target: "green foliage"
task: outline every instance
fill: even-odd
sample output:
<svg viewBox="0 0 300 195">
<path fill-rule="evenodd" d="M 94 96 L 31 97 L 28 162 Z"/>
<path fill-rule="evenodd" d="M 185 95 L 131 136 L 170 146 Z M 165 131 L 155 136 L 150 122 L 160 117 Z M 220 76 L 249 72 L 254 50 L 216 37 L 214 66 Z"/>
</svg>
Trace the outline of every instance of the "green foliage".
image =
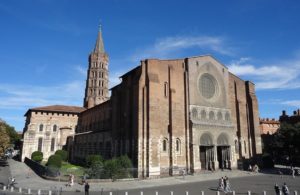
<svg viewBox="0 0 300 195">
<path fill-rule="evenodd" d="M 55 167 L 60 168 L 62 164 L 62 159 L 60 155 L 54 154 L 55 155 L 51 155 L 48 160 L 47 165 L 47 166 L 51 167 Z"/>
<path fill-rule="evenodd" d="M 4 125 L 2 125 L 4 124 L 0 122 L 0 156 L 2 156 L 7 148 L 9 147 L 10 139 L 10 138 L 6 130 Z"/>
<path fill-rule="evenodd" d="M 55 153 L 55 155 L 57 155 L 61 156 L 62 161 L 67 161 L 68 156 L 68 152 L 64 150 L 57 150 Z"/>
<path fill-rule="evenodd" d="M 43 159 L 43 153 L 39 151 L 36 151 L 31 154 L 31 158 L 32 160 L 40 163 Z"/>
<path fill-rule="evenodd" d="M 104 174 L 103 167 L 103 163 L 100 161 L 95 161 L 86 172 L 89 176 L 91 178 L 103 178 Z"/>
<path fill-rule="evenodd" d="M 101 155 L 88 155 L 86 158 L 86 165 L 87 167 L 91 167 L 92 165 L 96 163 L 98 164 L 100 164 L 98 163 L 103 164 L 104 159 L 103 158 Z"/>
<path fill-rule="evenodd" d="M 105 176 L 114 180 L 118 178 L 118 173 L 121 168 L 119 164 L 117 159 L 116 158 L 112 158 L 114 159 L 106 160 L 104 164 Z"/>
<path fill-rule="evenodd" d="M 21 136 L 16 132 L 15 128 L 9 125 L 4 121 L 0 119 L 0 123 L 3 129 L 5 129 L 5 130 L 7 133 L 10 139 L 10 144 L 14 144 L 17 141 L 21 139 Z"/>
</svg>

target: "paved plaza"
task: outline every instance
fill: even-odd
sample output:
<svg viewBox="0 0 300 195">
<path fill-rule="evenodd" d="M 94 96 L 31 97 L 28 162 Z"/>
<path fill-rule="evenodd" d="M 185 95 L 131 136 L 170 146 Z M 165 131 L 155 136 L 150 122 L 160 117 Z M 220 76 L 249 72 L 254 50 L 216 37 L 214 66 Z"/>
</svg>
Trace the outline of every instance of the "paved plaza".
<svg viewBox="0 0 300 195">
<path fill-rule="evenodd" d="M 250 190 L 254 194 L 262 194 L 264 190 L 269 194 L 274 194 L 274 184 L 277 183 L 281 186 L 285 182 L 287 183 L 290 189 L 291 193 L 295 190 L 300 191 L 300 177 L 293 178 L 291 175 L 285 175 L 281 176 L 269 170 L 266 174 L 260 173 L 251 173 L 246 171 L 235 170 L 231 171 L 227 171 L 205 172 L 195 175 L 182 176 L 154 179 L 127 181 L 106 182 L 96 183 L 90 183 L 90 195 L 96 194 L 109 195 L 109 192 L 119 195 L 123 194 L 127 191 L 129 195 L 140 195 L 142 190 L 144 195 L 155 195 L 156 190 L 159 195 L 171 195 L 171 191 L 176 195 L 186 194 L 187 190 L 189 195 L 200 195 L 202 190 L 205 194 L 216 194 L 217 187 L 219 178 L 225 175 L 229 177 L 232 188 L 237 194 L 246 194 Z M 23 193 L 25 193 L 27 188 L 32 189 L 32 193 L 36 194 L 38 189 L 41 189 L 44 194 L 50 190 L 61 190 L 63 194 L 84 194 L 84 187 L 81 185 L 76 183 L 71 187 L 67 187 L 65 182 L 59 182 L 46 180 L 41 178 L 29 169 L 26 164 L 10 159 L 8 162 L 9 166 L 1 167 L 0 174 L 1 172 L 1 180 L 0 184 L 6 184 L 7 179 L 4 175 L 10 174 L 16 178 L 16 187 L 24 188 Z M 13 194 L 6 191 L 5 194 Z M 5 192 L 0 191 L 0 194 Z"/>
</svg>

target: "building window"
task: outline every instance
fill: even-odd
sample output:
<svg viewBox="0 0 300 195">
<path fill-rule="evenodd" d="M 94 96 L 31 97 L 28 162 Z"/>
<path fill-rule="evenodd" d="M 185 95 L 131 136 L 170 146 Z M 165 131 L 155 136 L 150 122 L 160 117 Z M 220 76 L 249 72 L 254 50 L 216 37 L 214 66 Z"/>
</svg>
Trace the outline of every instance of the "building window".
<svg viewBox="0 0 300 195">
<path fill-rule="evenodd" d="M 228 112 L 225 114 L 225 120 L 228 121 L 230 120 L 230 116 Z"/>
<path fill-rule="evenodd" d="M 215 115 L 213 111 L 210 111 L 209 114 L 209 119 L 211 120 L 215 120 Z"/>
<path fill-rule="evenodd" d="M 176 140 L 176 152 L 180 153 L 180 149 L 181 145 L 180 140 L 178 137 Z"/>
<path fill-rule="evenodd" d="M 51 141 L 51 151 L 54 151 L 55 143 L 55 138 L 52 138 Z"/>
<path fill-rule="evenodd" d="M 207 111 L 203 110 L 201 112 L 201 119 L 204 120 L 206 119 L 206 112 Z"/>
<path fill-rule="evenodd" d="M 165 152 L 167 151 L 167 146 L 168 140 L 166 139 L 164 139 L 162 145 L 162 151 Z"/>
<path fill-rule="evenodd" d="M 53 127 L 53 132 L 56 132 L 57 131 L 57 127 L 56 123 Z"/>
<path fill-rule="evenodd" d="M 196 108 L 193 108 L 192 111 L 192 117 L 195 119 L 199 118 L 198 117 L 198 112 Z"/>
<path fill-rule="evenodd" d="M 247 154 L 246 143 L 246 141 L 244 141 L 244 148 L 245 154 Z"/>
<path fill-rule="evenodd" d="M 39 138 L 38 141 L 38 151 L 42 152 L 42 148 L 43 138 Z"/>
<path fill-rule="evenodd" d="M 40 124 L 39 127 L 39 131 L 43 131 L 43 124 Z"/>
<path fill-rule="evenodd" d="M 167 97 L 168 97 L 168 82 L 165 82 L 164 85 L 164 96 Z"/>
</svg>

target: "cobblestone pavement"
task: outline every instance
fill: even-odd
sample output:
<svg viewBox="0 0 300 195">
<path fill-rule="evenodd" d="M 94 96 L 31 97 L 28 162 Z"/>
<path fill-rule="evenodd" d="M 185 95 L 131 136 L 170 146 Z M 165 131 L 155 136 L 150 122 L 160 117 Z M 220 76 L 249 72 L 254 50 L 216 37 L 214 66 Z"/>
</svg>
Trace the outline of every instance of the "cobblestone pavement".
<svg viewBox="0 0 300 195">
<path fill-rule="evenodd" d="M 104 182 L 98 183 L 90 183 L 90 194 L 95 194 L 108 195 L 111 190 L 114 195 L 124 195 L 126 190 L 131 195 L 140 195 L 140 191 L 142 190 L 144 195 L 155 195 L 155 191 L 159 191 L 159 195 L 170 194 L 172 190 L 174 195 L 185 194 L 185 191 L 189 191 L 189 195 L 200 194 L 201 190 L 205 192 L 205 195 L 216 194 L 216 188 L 219 178 L 226 175 L 230 178 L 231 184 L 233 189 L 236 190 L 236 194 L 247 194 L 247 190 L 252 190 L 256 194 L 261 194 L 265 190 L 270 193 L 274 194 L 273 188 L 275 183 L 282 185 L 285 181 L 290 187 L 291 191 L 296 190 L 300 193 L 300 178 L 299 176 L 294 179 L 289 175 L 281 176 L 277 174 L 271 174 L 277 172 L 268 172 L 267 174 L 259 173 L 256 174 L 237 170 L 232 171 L 226 171 L 206 172 L 193 176 L 189 175 L 184 177 L 180 176 L 156 179 L 139 180 L 131 181 Z M 84 187 L 76 183 L 71 187 L 66 187 L 66 182 L 59 182 L 42 179 L 33 172 L 23 163 L 9 159 L 9 162 L 11 173 L 16 179 L 16 187 L 31 188 L 33 193 L 37 193 L 36 189 L 42 189 L 45 194 L 49 190 L 61 190 L 65 194 L 83 194 Z"/>
</svg>

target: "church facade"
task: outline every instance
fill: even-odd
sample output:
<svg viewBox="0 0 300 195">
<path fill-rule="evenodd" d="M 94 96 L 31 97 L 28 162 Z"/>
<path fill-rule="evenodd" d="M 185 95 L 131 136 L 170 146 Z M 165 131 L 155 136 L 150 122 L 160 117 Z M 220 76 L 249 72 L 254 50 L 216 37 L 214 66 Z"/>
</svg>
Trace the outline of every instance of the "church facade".
<svg viewBox="0 0 300 195">
<path fill-rule="evenodd" d="M 229 72 L 225 66 L 210 55 L 165 60 L 155 59 L 142 60 L 140 65 L 121 76 L 122 82 L 110 89 L 112 94 L 108 98 L 108 65 L 109 59 L 104 47 L 101 29 L 97 38 L 95 47 L 89 57 L 89 64 L 84 101 L 84 109 L 79 113 L 74 136 L 71 137 L 72 141 L 70 159 L 74 162 L 83 162 L 88 154 L 99 154 L 106 158 L 128 154 L 137 170 L 136 177 L 145 178 L 179 174 L 179 170 L 183 169 L 191 173 L 196 173 L 202 170 L 233 169 L 237 167 L 237 159 L 249 158 L 261 153 L 261 142 L 260 138 L 258 104 L 253 83 L 241 79 Z"/>
</svg>

